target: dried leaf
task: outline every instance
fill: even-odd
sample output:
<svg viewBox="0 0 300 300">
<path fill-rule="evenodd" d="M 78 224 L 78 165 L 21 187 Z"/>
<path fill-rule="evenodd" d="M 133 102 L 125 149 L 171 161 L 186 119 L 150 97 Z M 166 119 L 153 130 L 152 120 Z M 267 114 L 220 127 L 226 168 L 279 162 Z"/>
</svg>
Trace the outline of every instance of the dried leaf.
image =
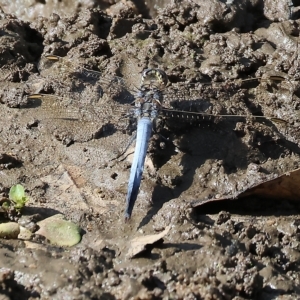
<svg viewBox="0 0 300 300">
<path fill-rule="evenodd" d="M 172 226 L 168 226 L 165 230 L 158 234 L 142 236 L 138 237 L 135 238 L 130 241 L 130 246 L 128 251 L 126 255 L 128 258 L 132 258 L 144 251 L 146 250 L 146 246 L 149 245 L 153 244 L 161 239 L 166 235 L 167 235 L 171 227 Z"/>
<path fill-rule="evenodd" d="M 193 203 L 193 207 L 198 207 L 206 203 L 217 201 L 230 200 L 237 200 L 241 198 L 252 196 L 260 197 L 265 198 L 270 198 L 279 200 L 300 201 L 300 169 L 295 170 L 284 174 L 274 179 L 268 180 L 256 185 L 254 185 L 242 191 L 238 194 L 234 196 L 221 197 L 201 200 L 198 200 Z"/>
</svg>

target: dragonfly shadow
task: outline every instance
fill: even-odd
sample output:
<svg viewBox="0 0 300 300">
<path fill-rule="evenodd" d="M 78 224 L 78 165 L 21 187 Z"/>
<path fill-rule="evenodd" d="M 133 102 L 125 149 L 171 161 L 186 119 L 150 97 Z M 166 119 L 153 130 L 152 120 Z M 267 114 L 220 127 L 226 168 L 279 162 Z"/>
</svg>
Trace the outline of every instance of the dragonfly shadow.
<svg viewBox="0 0 300 300">
<path fill-rule="evenodd" d="M 61 214 L 61 212 L 55 209 L 41 207 L 31 206 L 25 206 L 22 211 L 22 215 L 25 216 L 36 216 L 37 220 L 35 221 L 39 221 L 45 218 L 53 216 L 59 214 Z"/>
<path fill-rule="evenodd" d="M 22 107 L 23 108 L 28 109 L 37 108 L 41 107 L 42 103 L 42 100 L 37 98 L 35 99 L 28 99 L 27 97 L 27 102 L 24 103 Z"/>
<path fill-rule="evenodd" d="M 8 169 L 15 168 L 19 168 L 23 167 L 23 162 L 19 159 L 13 155 L 12 155 L 8 153 L 0 153 L 0 171 L 1 169 L 1 168 Z"/>
<path fill-rule="evenodd" d="M 208 123 L 198 128 L 188 128 L 178 136 L 176 145 L 182 152 L 180 163 L 183 169 L 180 175 L 175 178 L 173 187 L 163 183 L 154 188 L 152 199 L 153 205 L 141 222 L 139 226 L 144 226 L 150 221 L 153 216 L 157 214 L 164 204 L 175 198 L 179 197 L 186 191 L 190 189 L 189 193 L 194 199 L 228 193 L 228 190 L 222 190 L 223 183 L 230 178 L 230 185 L 236 187 L 240 178 L 238 174 L 245 173 L 250 164 L 261 165 L 270 159 L 276 161 L 286 154 L 287 149 L 292 152 L 300 154 L 300 148 L 294 143 L 287 140 L 282 136 L 282 139 L 275 141 L 271 135 L 267 134 L 260 134 L 254 130 L 253 134 L 249 133 L 243 136 L 239 132 L 235 130 L 237 122 L 224 120 L 216 124 Z M 172 176 L 172 167 L 169 174 L 159 175 L 163 177 Z M 209 184 L 210 194 L 206 192 L 207 184 Z M 269 173 L 270 171 L 262 168 L 262 172 Z M 217 189 L 211 187 L 216 184 Z M 178 165 L 178 160 L 173 162 Z M 200 180 L 204 180 L 203 185 Z M 236 192 L 232 190 L 232 195 Z M 272 127 L 272 124 L 266 124 Z M 235 179 L 237 183 L 233 183 Z M 209 180 L 205 181 L 207 177 Z"/>
<path fill-rule="evenodd" d="M 155 186 L 152 196 L 152 201 L 153 205 L 139 225 L 142 226 L 147 224 L 154 215 L 157 214 L 164 204 L 173 199 L 179 197 L 182 193 L 190 188 L 195 180 L 195 176 L 197 169 L 206 168 L 205 164 L 209 161 L 212 170 L 214 164 L 220 164 L 221 160 L 224 166 L 225 172 L 233 172 L 233 168 L 247 168 L 247 154 L 245 146 L 233 131 L 236 122 L 222 122 L 215 124 L 211 121 L 203 123 L 201 127 L 196 128 L 192 126 L 188 126 L 180 131 L 177 130 L 176 146 L 181 150 L 179 156 L 181 161 L 175 160 L 170 164 L 170 169 L 166 168 L 165 173 L 160 175 L 162 177 L 172 177 L 173 169 L 173 164 L 180 164 L 182 170 L 180 175 L 173 180 L 174 186 L 172 187 L 167 183 Z M 173 155 L 175 152 L 169 152 L 169 155 Z M 167 161 L 167 159 L 163 159 L 160 161 Z"/>
</svg>

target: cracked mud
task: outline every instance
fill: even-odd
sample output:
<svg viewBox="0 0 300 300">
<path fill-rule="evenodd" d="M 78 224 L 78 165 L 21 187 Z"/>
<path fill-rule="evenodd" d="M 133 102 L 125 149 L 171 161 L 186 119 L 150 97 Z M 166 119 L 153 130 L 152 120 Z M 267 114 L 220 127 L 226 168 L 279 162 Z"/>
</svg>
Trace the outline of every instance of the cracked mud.
<svg viewBox="0 0 300 300">
<path fill-rule="evenodd" d="M 238 195 L 254 186 L 295 171 L 300 168 L 299 119 L 299 25 L 297 3 L 291 8 L 283 1 L 241 1 L 230 4 L 215 0 L 178 2 L 160 1 L 161 9 L 142 7 L 126 0 L 113 5 L 103 0 L 102 10 L 87 3 L 77 7 L 75 3 L 62 2 L 33 3 L 28 14 L 22 2 L 2 6 L 0 17 L 1 60 L 0 137 L 0 199 L 6 199 L 10 186 L 21 182 L 31 199 L 20 217 L 10 216 L 33 233 L 38 232 L 37 223 L 44 218 L 60 213 L 83 229 L 82 242 L 71 248 L 57 248 L 36 233 L 27 240 L 0 239 L 0 294 L 3 299 L 293 299 L 299 298 L 300 222 L 299 207 L 300 192 L 290 201 L 279 192 L 277 197 L 258 197 L 253 195 L 240 199 Z M 56 54 L 86 68 L 101 72 L 105 78 L 120 75 L 131 89 L 139 86 L 141 71 L 148 67 L 164 69 L 170 80 L 165 94 L 165 105 L 178 110 L 202 112 L 213 114 L 255 115 L 283 119 L 286 123 L 252 117 L 239 119 L 211 118 L 192 124 L 173 118 L 168 119 L 152 139 L 137 203 L 130 223 L 124 224 L 123 215 L 132 154 L 131 148 L 124 159 L 113 160 L 131 140 L 124 120 L 116 114 L 131 100 L 125 93 L 122 102 L 116 102 L 114 97 L 103 97 L 97 104 L 99 122 L 89 127 L 69 128 L 44 114 L 40 107 L 31 105 L 26 97 L 31 93 L 41 93 L 77 97 L 83 101 L 91 101 L 101 92 L 101 83 L 75 85 L 73 78 L 62 70 L 43 71 L 38 63 L 46 54 Z M 145 251 L 135 253 L 131 248 L 134 243 Z M 250 78 L 261 78 L 252 82 L 241 81 Z M 213 85 L 198 85 L 212 80 Z"/>
</svg>

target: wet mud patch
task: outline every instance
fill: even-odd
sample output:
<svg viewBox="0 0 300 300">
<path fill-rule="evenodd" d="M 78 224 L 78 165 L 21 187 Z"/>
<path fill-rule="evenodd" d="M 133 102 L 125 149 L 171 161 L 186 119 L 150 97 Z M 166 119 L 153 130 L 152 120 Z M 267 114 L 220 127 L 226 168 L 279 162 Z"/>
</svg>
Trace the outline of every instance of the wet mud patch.
<svg viewBox="0 0 300 300">
<path fill-rule="evenodd" d="M 294 2 L 292 20 L 288 20 L 289 10 L 287 3 L 272 1 L 228 3 L 221 1 L 186 1 L 170 4 L 153 19 L 142 19 L 131 4 L 111 7 L 110 15 L 97 9 L 84 9 L 69 18 L 56 13 L 48 18 L 40 18 L 29 24 L 2 13 L 1 40 L 5 54 L 14 46 L 13 55 L 3 58 L 3 73 L 1 77 L 0 160 L 1 198 L 7 197 L 8 188 L 16 183 L 23 183 L 31 199 L 23 214 L 34 234 L 30 240 L 1 240 L 1 294 L 14 299 L 60 299 L 67 297 L 74 299 L 181 299 L 275 299 L 281 297 L 294 300 L 299 293 L 299 202 L 250 197 L 233 201 L 209 201 L 225 197 L 232 198 L 248 188 L 299 168 L 299 91 L 298 79 L 299 25 Z M 134 93 L 140 85 L 141 71 L 147 67 L 157 67 L 166 71 L 170 82 L 164 91 L 164 107 L 176 112 L 164 114 L 149 152 L 138 200 L 131 221 L 124 225 L 123 214 L 131 160 L 131 148 L 122 159 L 114 160 L 127 146 L 135 124 L 122 116 L 128 110 Z M 78 224 L 84 231 L 81 243 L 71 249 L 55 247 L 36 233 L 38 221 L 58 213 Z M 159 235 L 167 226 L 170 231 L 162 239 L 149 244 L 137 258 L 131 260 L 127 255 L 130 243 L 146 236 Z M 52 95 L 58 96 L 60 109 L 48 110 L 38 105 L 30 107 L 27 95 L 42 92 L 51 103 Z M 62 56 L 72 67 L 48 71 L 42 68 L 41 55 L 53 54 Z M 176 115 L 182 111 L 202 113 L 196 121 Z M 203 116 L 203 113 L 214 115 L 247 115 L 239 118 Z M 64 124 L 57 121 L 60 115 L 68 119 Z M 79 127 L 76 121 L 77 115 L 84 116 Z M 256 78 L 254 84 L 242 80 Z M 193 208 L 194 201 L 201 201 L 197 208 Z M 82 71 L 92 69 L 88 76 Z"/>
</svg>

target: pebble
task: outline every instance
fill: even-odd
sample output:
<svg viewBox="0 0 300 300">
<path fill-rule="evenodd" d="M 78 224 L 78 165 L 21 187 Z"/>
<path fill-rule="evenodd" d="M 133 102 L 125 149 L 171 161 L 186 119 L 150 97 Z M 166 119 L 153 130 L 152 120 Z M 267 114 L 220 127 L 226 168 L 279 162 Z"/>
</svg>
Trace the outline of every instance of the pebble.
<svg viewBox="0 0 300 300">
<path fill-rule="evenodd" d="M 5 223 L 1 223 L 0 226 L 0 238 L 13 239 L 17 239 L 20 232 L 20 227 L 18 223 L 12 222 L 9 222 Z"/>
</svg>

